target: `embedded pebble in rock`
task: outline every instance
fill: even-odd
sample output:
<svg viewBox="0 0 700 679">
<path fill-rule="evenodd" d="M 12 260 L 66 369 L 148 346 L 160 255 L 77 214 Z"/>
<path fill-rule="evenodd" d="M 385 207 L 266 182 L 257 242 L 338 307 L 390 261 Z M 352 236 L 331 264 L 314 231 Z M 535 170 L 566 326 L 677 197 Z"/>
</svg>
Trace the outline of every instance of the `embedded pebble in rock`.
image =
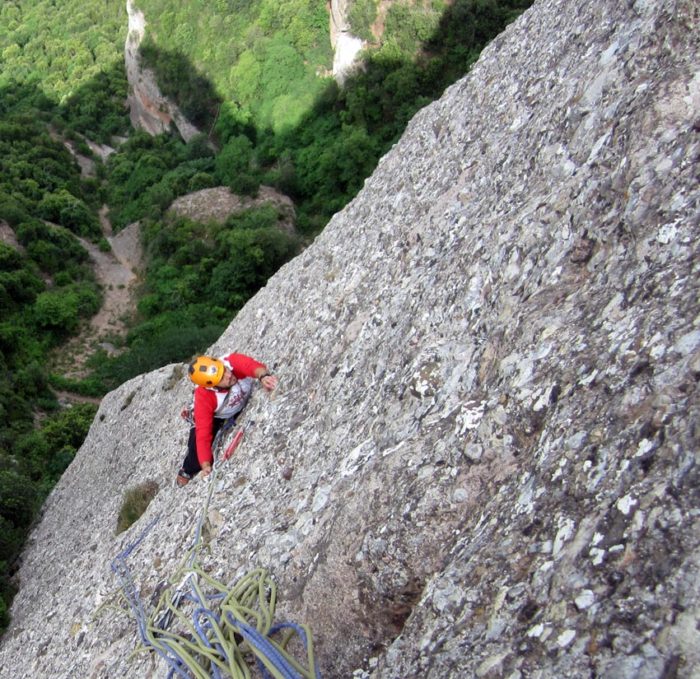
<svg viewBox="0 0 700 679">
<path fill-rule="evenodd" d="M 282 268 L 236 317 L 211 351 L 236 349 L 263 359 L 281 381 L 273 399 L 257 390 L 240 422 L 254 422 L 218 478 L 207 515 L 202 567 L 226 583 L 259 566 L 271 571 L 278 585 L 277 617 L 310 624 L 323 677 L 538 677 L 670 678 L 700 676 L 700 510 L 698 498 L 700 335 L 699 269 L 700 62 L 697 2 L 689 0 L 539 0 L 485 50 L 469 74 L 418 114 L 354 199 L 300 256 Z M 0 645 L 0 677 L 166 677 L 163 660 L 133 651 L 139 638 L 134 620 L 121 604 L 110 562 L 156 520 L 128 561 L 144 605 L 148 608 L 186 555 L 210 486 L 200 478 L 177 490 L 173 479 L 186 445 L 187 429 L 178 414 L 192 394 L 183 365 L 171 365 L 132 380 L 105 397 L 84 445 L 48 499 L 23 555 L 11 625 Z M 124 534 L 114 534 L 123 491 L 145 480 L 156 480 L 160 490 L 143 517 Z"/>
<path fill-rule="evenodd" d="M 595 597 L 594 593 L 590 590 L 583 590 L 575 599 L 575 603 L 576 607 L 580 610 L 584 610 L 590 607 L 595 601 Z"/>
</svg>

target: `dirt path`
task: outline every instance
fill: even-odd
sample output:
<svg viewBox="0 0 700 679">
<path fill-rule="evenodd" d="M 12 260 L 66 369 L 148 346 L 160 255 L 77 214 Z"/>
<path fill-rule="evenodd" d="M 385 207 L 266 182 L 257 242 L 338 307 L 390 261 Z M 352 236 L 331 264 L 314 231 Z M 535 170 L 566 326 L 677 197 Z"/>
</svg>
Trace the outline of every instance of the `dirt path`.
<svg viewBox="0 0 700 679">
<path fill-rule="evenodd" d="M 104 299 L 102 307 L 84 328 L 81 333 L 66 344 L 57 352 L 53 369 L 67 377 L 80 378 L 86 376 L 85 361 L 95 350 L 102 348 L 110 355 L 117 352 L 113 342 L 126 334 L 126 321 L 135 309 L 135 289 L 138 282 L 138 274 L 142 261 L 138 224 L 132 224 L 114 237 L 107 215 L 106 205 L 100 212 L 100 221 L 104 235 L 111 247 L 110 252 L 102 252 L 95 244 L 83 239 L 79 239 L 91 258 L 97 280 L 103 288 Z"/>
</svg>

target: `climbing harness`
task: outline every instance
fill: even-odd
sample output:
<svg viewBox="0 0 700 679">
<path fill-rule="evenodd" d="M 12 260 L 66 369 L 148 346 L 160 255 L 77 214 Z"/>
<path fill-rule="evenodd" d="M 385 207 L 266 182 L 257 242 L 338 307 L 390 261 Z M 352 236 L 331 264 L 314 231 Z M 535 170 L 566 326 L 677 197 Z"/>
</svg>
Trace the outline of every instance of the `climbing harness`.
<svg viewBox="0 0 700 679">
<path fill-rule="evenodd" d="M 199 679 L 251 679 L 250 662 L 254 661 L 264 679 L 322 679 L 315 661 L 312 636 L 307 626 L 289 622 L 273 624 L 277 595 L 275 582 L 265 569 L 256 569 L 243 576 L 232 587 L 221 583 L 205 572 L 197 561 L 203 527 L 219 469 L 240 443 L 245 429 L 255 424 L 251 422 L 237 431 L 221 459 L 215 462 L 206 499 L 195 528 L 193 542 L 179 568 L 163 591 L 153 611 L 148 616 L 126 561 L 156 524 L 160 517 L 156 517 L 146 526 L 141 535 L 112 561 L 111 568 L 120 581 L 122 591 L 136 620 L 142 649 L 151 650 L 160 656 L 169 668 L 168 678 Z M 297 637 L 305 650 L 306 666 L 294 658 L 286 647 Z M 232 427 L 226 422 L 217 434 L 213 447 L 216 452 L 224 440 L 223 433 Z"/>
<path fill-rule="evenodd" d="M 215 464 L 221 464 L 229 459 L 240 443 L 245 431 L 254 426 L 255 422 L 252 420 L 241 426 L 226 449 L 221 459 L 216 461 Z M 217 450 L 223 438 L 235 424 L 239 414 L 238 413 L 226 420 L 217 432 L 212 443 L 212 451 Z M 193 406 L 185 406 L 180 413 L 181 417 L 192 427 L 194 426 Z"/>
</svg>

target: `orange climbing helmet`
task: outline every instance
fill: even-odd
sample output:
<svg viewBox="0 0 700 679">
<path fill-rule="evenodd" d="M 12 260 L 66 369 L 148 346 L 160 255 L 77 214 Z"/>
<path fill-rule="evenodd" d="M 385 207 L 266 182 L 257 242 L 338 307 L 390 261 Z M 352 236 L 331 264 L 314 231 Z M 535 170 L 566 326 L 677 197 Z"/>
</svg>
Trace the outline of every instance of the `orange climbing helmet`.
<svg viewBox="0 0 700 679">
<path fill-rule="evenodd" d="M 196 384 L 203 387 L 215 387 L 223 379 L 225 372 L 225 368 L 224 364 L 221 360 L 205 356 L 199 356 L 189 365 L 189 375 L 191 380 Z"/>
</svg>

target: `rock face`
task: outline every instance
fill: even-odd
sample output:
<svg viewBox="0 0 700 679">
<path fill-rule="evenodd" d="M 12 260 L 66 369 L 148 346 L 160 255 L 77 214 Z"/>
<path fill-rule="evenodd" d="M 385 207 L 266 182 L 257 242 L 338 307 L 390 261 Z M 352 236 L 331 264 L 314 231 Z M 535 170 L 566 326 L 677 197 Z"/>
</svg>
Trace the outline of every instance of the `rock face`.
<svg viewBox="0 0 700 679">
<path fill-rule="evenodd" d="M 333 73 L 334 77 L 341 85 L 356 65 L 357 56 L 364 46 L 363 41 L 352 34 L 350 25 L 347 17 L 350 4 L 347 0 L 330 0 L 330 34 L 331 44 L 334 50 Z"/>
<path fill-rule="evenodd" d="M 131 0 L 127 0 L 128 30 L 125 46 L 125 63 L 129 89 L 127 103 L 129 107 L 131 125 L 154 135 L 169 131 L 173 124 L 186 143 L 200 131 L 186 120 L 175 103 L 164 96 L 160 91 L 153 71 L 142 67 L 139 50 L 144 34 L 146 22 L 143 12 L 136 8 Z"/>
<path fill-rule="evenodd" d="M 697 677 L 700 673 L 700 511 L 698 499 L 700 340 L 698 266 L 700 88 L 697 3 L 692 0 L 597 0 L 585 3 L 551 0 L 537 3 L 486 49 L 469 75 L 417 115 L 358 195 L 303 254 L 283 268 L 235 319 L 211 351 L 241 350 L 265 360 L 281 379 L 274 399 L 257 391 L 242 420 L 255 423 L 215 483 L 206 520 L 208 543 L 200 558 L 212 575 L 226 582 L 260 565 L 278 580 L 278 615 L 311 625 L 324 677 L 422 677 Z M 145 608 L 184 557 L 210 488 L 205 479 L 178 490 L 172 485 L 188 433 L 177 414 L 191 394 L 182 366 L 172 365 L 132 380 L 105 397 L 84 446 L 48 500 L 24 555 L 11 627 L 0 646 L 0 676 L 165 677 L 165 664 L 146 654 L 131 656 L 137 628 L 119 600 L 109 561 L 159 519 L 128 559 Z M 148 479 L 161 487 L 143 518 L 123 535 L 113 535 L 123 490 Z"/>
</svg>

